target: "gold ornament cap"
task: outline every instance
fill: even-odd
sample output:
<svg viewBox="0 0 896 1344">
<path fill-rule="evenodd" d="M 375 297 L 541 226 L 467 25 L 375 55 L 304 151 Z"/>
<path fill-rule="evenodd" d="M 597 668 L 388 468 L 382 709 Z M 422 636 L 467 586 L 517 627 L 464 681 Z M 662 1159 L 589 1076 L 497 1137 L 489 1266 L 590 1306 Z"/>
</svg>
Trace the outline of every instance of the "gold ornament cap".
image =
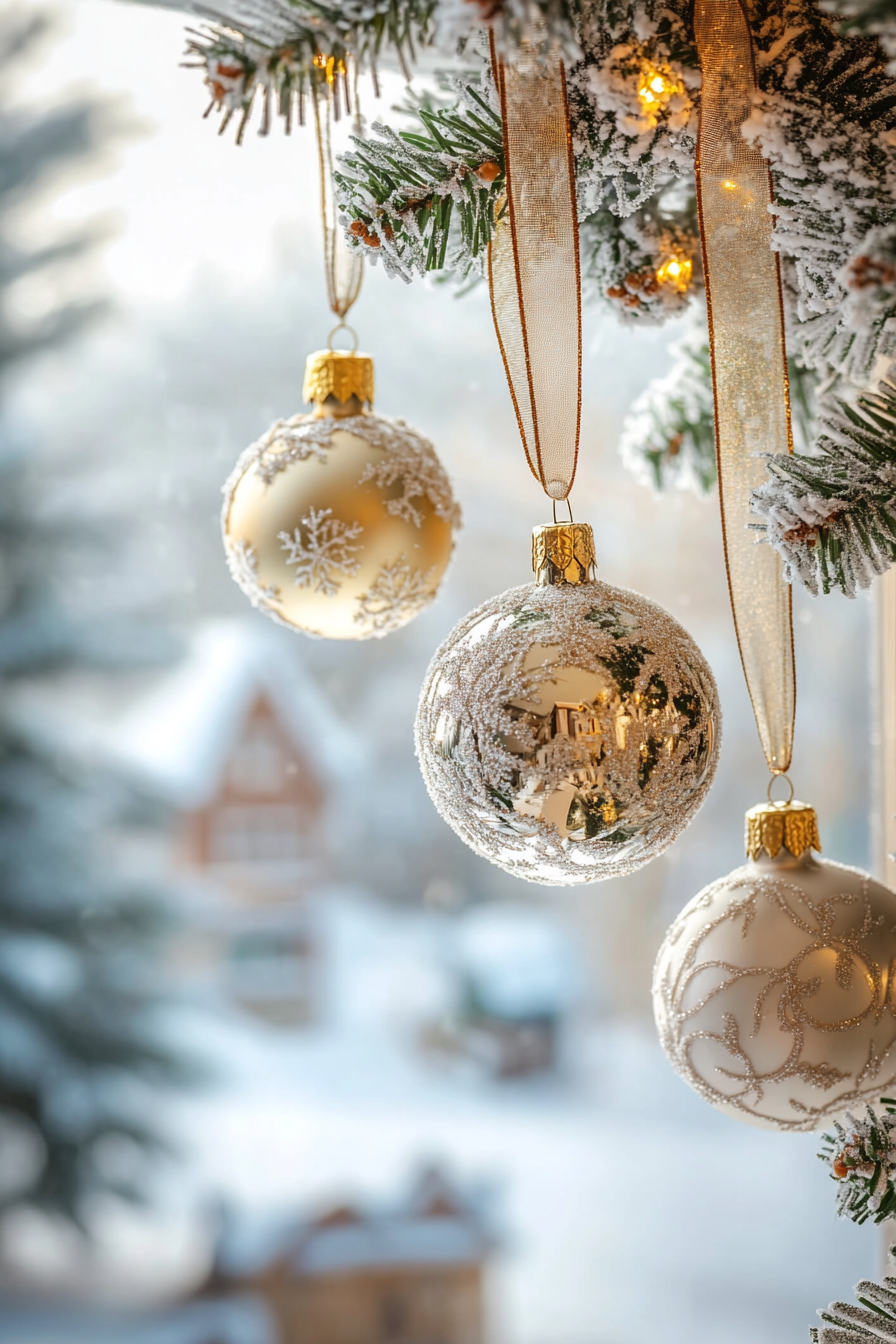
<svg viewBox="0 0 896 1344">
<path fill-rule="evenodd" d="M 565 522 L 534 527 L 532 537 L 532 562 L 536 585 L 545 586 L 579 585 L 594 580 L 596 564 L 592 526 L 584 523 Z"/>
<path fill-rule="evenodd" d="M 764 850 L 774 860 L 784 847 L 795 857 L 799 858 L 811 849 L 821 852 L 816 812 L 812 806 L 796 800 L 785 803 L 766 802 L 747 811 L 745 821 L 746 856 L 755 861 Z"/>
<path fill-rule="evenodd" d="M 372 358 L 366 354 L 343 350 L 326 349 L 307 355 L 303 387 L 303 400 L 323 405 L 330 395 L 342 403 L 348 402 L 354 395 L 360 402 L 372 405 L 374 397 L 374 371 Z"/>
</svg>

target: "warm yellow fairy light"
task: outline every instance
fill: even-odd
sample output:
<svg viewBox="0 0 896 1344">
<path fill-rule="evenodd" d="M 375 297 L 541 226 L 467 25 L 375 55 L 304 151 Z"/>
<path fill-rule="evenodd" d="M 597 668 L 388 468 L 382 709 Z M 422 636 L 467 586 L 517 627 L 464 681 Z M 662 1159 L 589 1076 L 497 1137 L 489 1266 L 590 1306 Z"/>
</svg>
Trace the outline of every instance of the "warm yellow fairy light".
<svg viewBox="0 0 896 1344">
<path fill-rule="evenodd" d="M 692 275 L 693 266 L 690 257 L 673 255 L 662 263 L 656 270 L 657 281 L 661 284 L 671 284 L 681 292 L 687 291 Z"/>
<path fill-rule="evenodd" d="M 663 95 L 667 96 L 676 91 L 676 84 L 661 73 L 653 70 L 648 70 L 638 91 L 638 96 L 645 110 L 653 110 L 659 103 Z"/>
<path fill-rule="evenodd" d="M 729 179 L 722 182 L 722 188 L 728 191 L 733 191 L 737 189 L 737 183 Z"/>
<path fill-rule="evenodd" d="M 332 86 L 336 75 L 344 75 L 347 70 L 342 59 L 337 60 L 332 56 L 328 56 L 322 53 L 316 53 L 312 62 L 315 67 L 323 71 L 328 85 Z"/>
</svg>

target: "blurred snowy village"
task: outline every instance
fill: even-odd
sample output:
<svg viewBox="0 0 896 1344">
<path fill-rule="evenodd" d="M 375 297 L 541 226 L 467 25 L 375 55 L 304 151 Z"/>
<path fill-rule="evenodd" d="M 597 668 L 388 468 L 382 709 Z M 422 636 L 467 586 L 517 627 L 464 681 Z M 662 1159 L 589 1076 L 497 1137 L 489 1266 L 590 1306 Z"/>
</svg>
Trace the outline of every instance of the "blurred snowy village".
<svg viewBox="0 0 896 1344">
<path fill-rule="evenodd" d="M 252 610 L 226 573 L 219 532 L 220 486 L 239 453 L 277 416 L 299 411 L 304 355 L 327 339 L 311 139 L 250 136 L 239 151 L 202 121 L 201 90 L 181 69 L 184 16 L 117 0 L 20 1 L 0 10 L 0 473 L 0 742 L 0 1344 L 748 1344 L 802 1339 L 818 1305 L 878 1267 L 872 1231 L 834 1222 L 812 1140 L 746 1129 L 702 1105 L 666 1066 L 654 1036 L 649 993 L 652 962 L 670 917 L 707 881 L 741 862 L 742 812 L 765 795 L 764 773 L 730 624 L 715 503 L 682 492 L 661 499 L 625 472 L 615 451 L 625 409 L 666 363 L 676 333 L 586 325 L 584 434 L 576 507 L 594 525 L 602 576 L 665 604 L 700 642 L 719 680 L 726 721 L 718 782 L 696 822 L 664 857 L 627 879 L 572 889 L 530 886 L 475 858 L 437 816 L 418 775 L 410 725 L 430 654 L 461 615 L 494 592 L 528 580 L 529 537 L 543 504 L 519 458 L 513 415 L 482 288 L 465 297 L 368 273 L 354 323 L 376 362 L 379 407 L 404 416 L 435 441 L 463 506 L 465 526 L 447 585 L 429 612 L 387 640 L 335 645 L 291 635 Z M 800 789 L 812 791 L 827 851 L 847 863 L 868 863 L 870 697 L 853 690 L 869 639 L 869 602 L 827 598 L 823 611 L 798 592 Z M 769 1226 L 768 1188 L 791 1208 L 790 1228 Z"/>
</svg>

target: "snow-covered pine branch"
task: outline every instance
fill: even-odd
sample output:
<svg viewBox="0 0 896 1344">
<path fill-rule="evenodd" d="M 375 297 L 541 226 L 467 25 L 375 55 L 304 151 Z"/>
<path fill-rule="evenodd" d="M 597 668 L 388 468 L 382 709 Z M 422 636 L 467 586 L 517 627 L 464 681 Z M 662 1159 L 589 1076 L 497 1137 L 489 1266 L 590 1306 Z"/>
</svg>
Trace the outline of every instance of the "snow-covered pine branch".
<svg viewBox="0 0 896 1344">
<path fill-rule="evenodd" d="M 849 597 L 869 586 L 874 576 L 882 573 L 896 561 L 896 384 L 884 379 L 877 392 L 862 394 L 855 406 L 833 397 L 824 403 L 818 417 L 823 430 L 815 446 L 816 455 L 773 456 L 768 459 L 769 479 L 753 493 L 753 508 L 762 520 L 763 541 L 773 545 L 782 556 L 787 581 L 799 580 L 813 595 L 838 588 Z"/>
<path fill-rule="evenodd" d="M 188 63 L 203 69 L 211 100 L 206 116 L 214 109 L 222 114 L 219 133 L 225 132 L 236 113 L 238 144 L 255 110 L 259 113 L 259 134 L 268 134 L 274 117 L 282 118 L 287 134 L 295 121 L 305 123 L 307 97 L 331 98 L 335 118 L 353 110 L 352 74 L 362 69 L 370 72 L 376 90 L 379 62 L 391 56 L 409 79 L 417 49 L 431 44 L 435 36 L 433 17 L 438 0 L 343 0 L 338 5 L 306 0 L 196 0 L 190 7 L 211 21 L 212 26 L 188 34 Z"/>
<path fill-rule="evenodd" d="M 263 132 L 276 109 L 288 117 L 306 80 L 323 79 L 329 90 L 340 90 L 340 61 L 375 64 L 380 52 L 412 56 L 415 45 L 462 39 L 470 55 L 475 24 L 490 26 L 505 49 L 542 20 L 572 58 L 567 67 L 586 297 L 609 306 L 625 321 L 660 322 L 702 298 L 693 175 L 701 86 L 689 0 L 375 0 L 327 6 L 308 0 L 252 0 L 252 14 L 265 16 L 266 34 L 249 25 L 197 41 L 216 105 L 245 119 L 260 102 Z M 864 384 L 877 357 L 896 353 L 896 87 L 881 43 L 820 10 L 815 0 L 748 0 L 760 95 L 744 131 L 770 160 L 774 195 L 775 245 L 781 256 L 789 344 L 798 361 L 840 395 Z M 404 279 L 438 269 L 464 277 L 481 273 L 505 182 L 501 124 L 486 74 L 461 80 L 455 107 L 419 106 L 415 131 L 378 124 L 369 140 L 357 139 L 338 169 L 338 197 L 350 245 Z M 769 465 L 773 475 L 756 497 L 769 540 L 785 553 L 787 574 L 814 589 L 854 591 L 896 558 L 891 390 L 861 400 L 830 403 L 816 449 Z M 707 388 L 695 346 L 686 383 L 652 388 L 639 408 L 641 445 L 629 426 L 625 447 L 630 461 L 650 461 L 654 480 L 687 476 L 704 485 L 709 479 Z M 856 26 L 886 27 L 891 0 L 851 0 Z M 250 0 L 212 0 L 220 14 Z M 295 24 L 287 41 L 276 24 Z"/>
<path fill-rule="evenodd" d="M 711 368 L 706 314 L 704 306 L 693 308 L 686 318 L 684 334 L 670 349 L 674 361 L 668 373 L 652 381 L 633 403 L 623 423 L 619 449 L 625 465 L 636 476 L 659 491 L 682 488 L 705 494 L 713 489 L 717 477 Z M 810 453 L 815 433 L 817 375 L 793 359 L 788 360 L 793 439 L 798 452 Z"/>
<path fill-rule="evenodd" d="M 703 494 L 713 487 L 717 476 L 711 374 L 705 315 L 701 312 L 694 321 L 689 319 L 685 335 L 671 348 L 675 358 L 668 373 L 650 383 L 632 405 L 623 423 L 620 450 L 624 465 L 638 478 L 658 490 L 673 488 L 693 489 Z"/>
<path fill-rule="evenodd" d="M 376 123 L 369 139 L 353 138 L 354 149 L 341 157 L 335 176 L 337 203 L 350 247 L 382 260 L 388 272 L 407 280 L 431 270 L 456 270 L 462 277 L 481 272 L 494 227 L 494 212 L 504 187 L 504 157 L 500 118 L 487 82 L 458 81 L 459 102 L 450 109 L 424 105 L 417 109 L 421 132 L 401 131 Z"/>
</svg>

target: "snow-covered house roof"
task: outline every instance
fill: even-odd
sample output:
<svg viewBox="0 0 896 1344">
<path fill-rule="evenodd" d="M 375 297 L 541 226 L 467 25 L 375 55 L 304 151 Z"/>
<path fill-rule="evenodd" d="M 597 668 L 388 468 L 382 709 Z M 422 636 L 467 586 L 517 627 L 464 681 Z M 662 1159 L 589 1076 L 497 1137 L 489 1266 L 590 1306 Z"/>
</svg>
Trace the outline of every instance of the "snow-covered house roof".
<svg viewBox="0 0 896 1344">
<path fill-rule="evenodd" d="M 109 728 L 110 750 L 119 764 L 144 785 L 181 807 L 198 809 L 213 798 L 243 722 L 260 695 L 265 696 L 294 744 L 328 785 L 337 786 L 356 779 L 364 764 L 360 742 L 340 720 L 302 662 L 298 640 L 286 638 L 278 631 L 247 620 L 208 622 L 197 629 L 186 659 L 122 720 Z"/>
<path fill-rule="evenodd" d="M 279 1267 L 291 1277 L 312 1277 L 381 1269 L 476 1265 L 484 1260 L 495 1243 L 478 1200 L 458 1190 L 438 1169 L 431 1168 L 422 1173 L 407 1196 L 392 1206 L 341 1205 L 310 1218 L 287 1220 L 259 1220 L 254 1225 L 230 1211 L 223 1217 L 215 1252 L 212 1288 L 245 1284 L 273 1267 Z"/>
</svg>

